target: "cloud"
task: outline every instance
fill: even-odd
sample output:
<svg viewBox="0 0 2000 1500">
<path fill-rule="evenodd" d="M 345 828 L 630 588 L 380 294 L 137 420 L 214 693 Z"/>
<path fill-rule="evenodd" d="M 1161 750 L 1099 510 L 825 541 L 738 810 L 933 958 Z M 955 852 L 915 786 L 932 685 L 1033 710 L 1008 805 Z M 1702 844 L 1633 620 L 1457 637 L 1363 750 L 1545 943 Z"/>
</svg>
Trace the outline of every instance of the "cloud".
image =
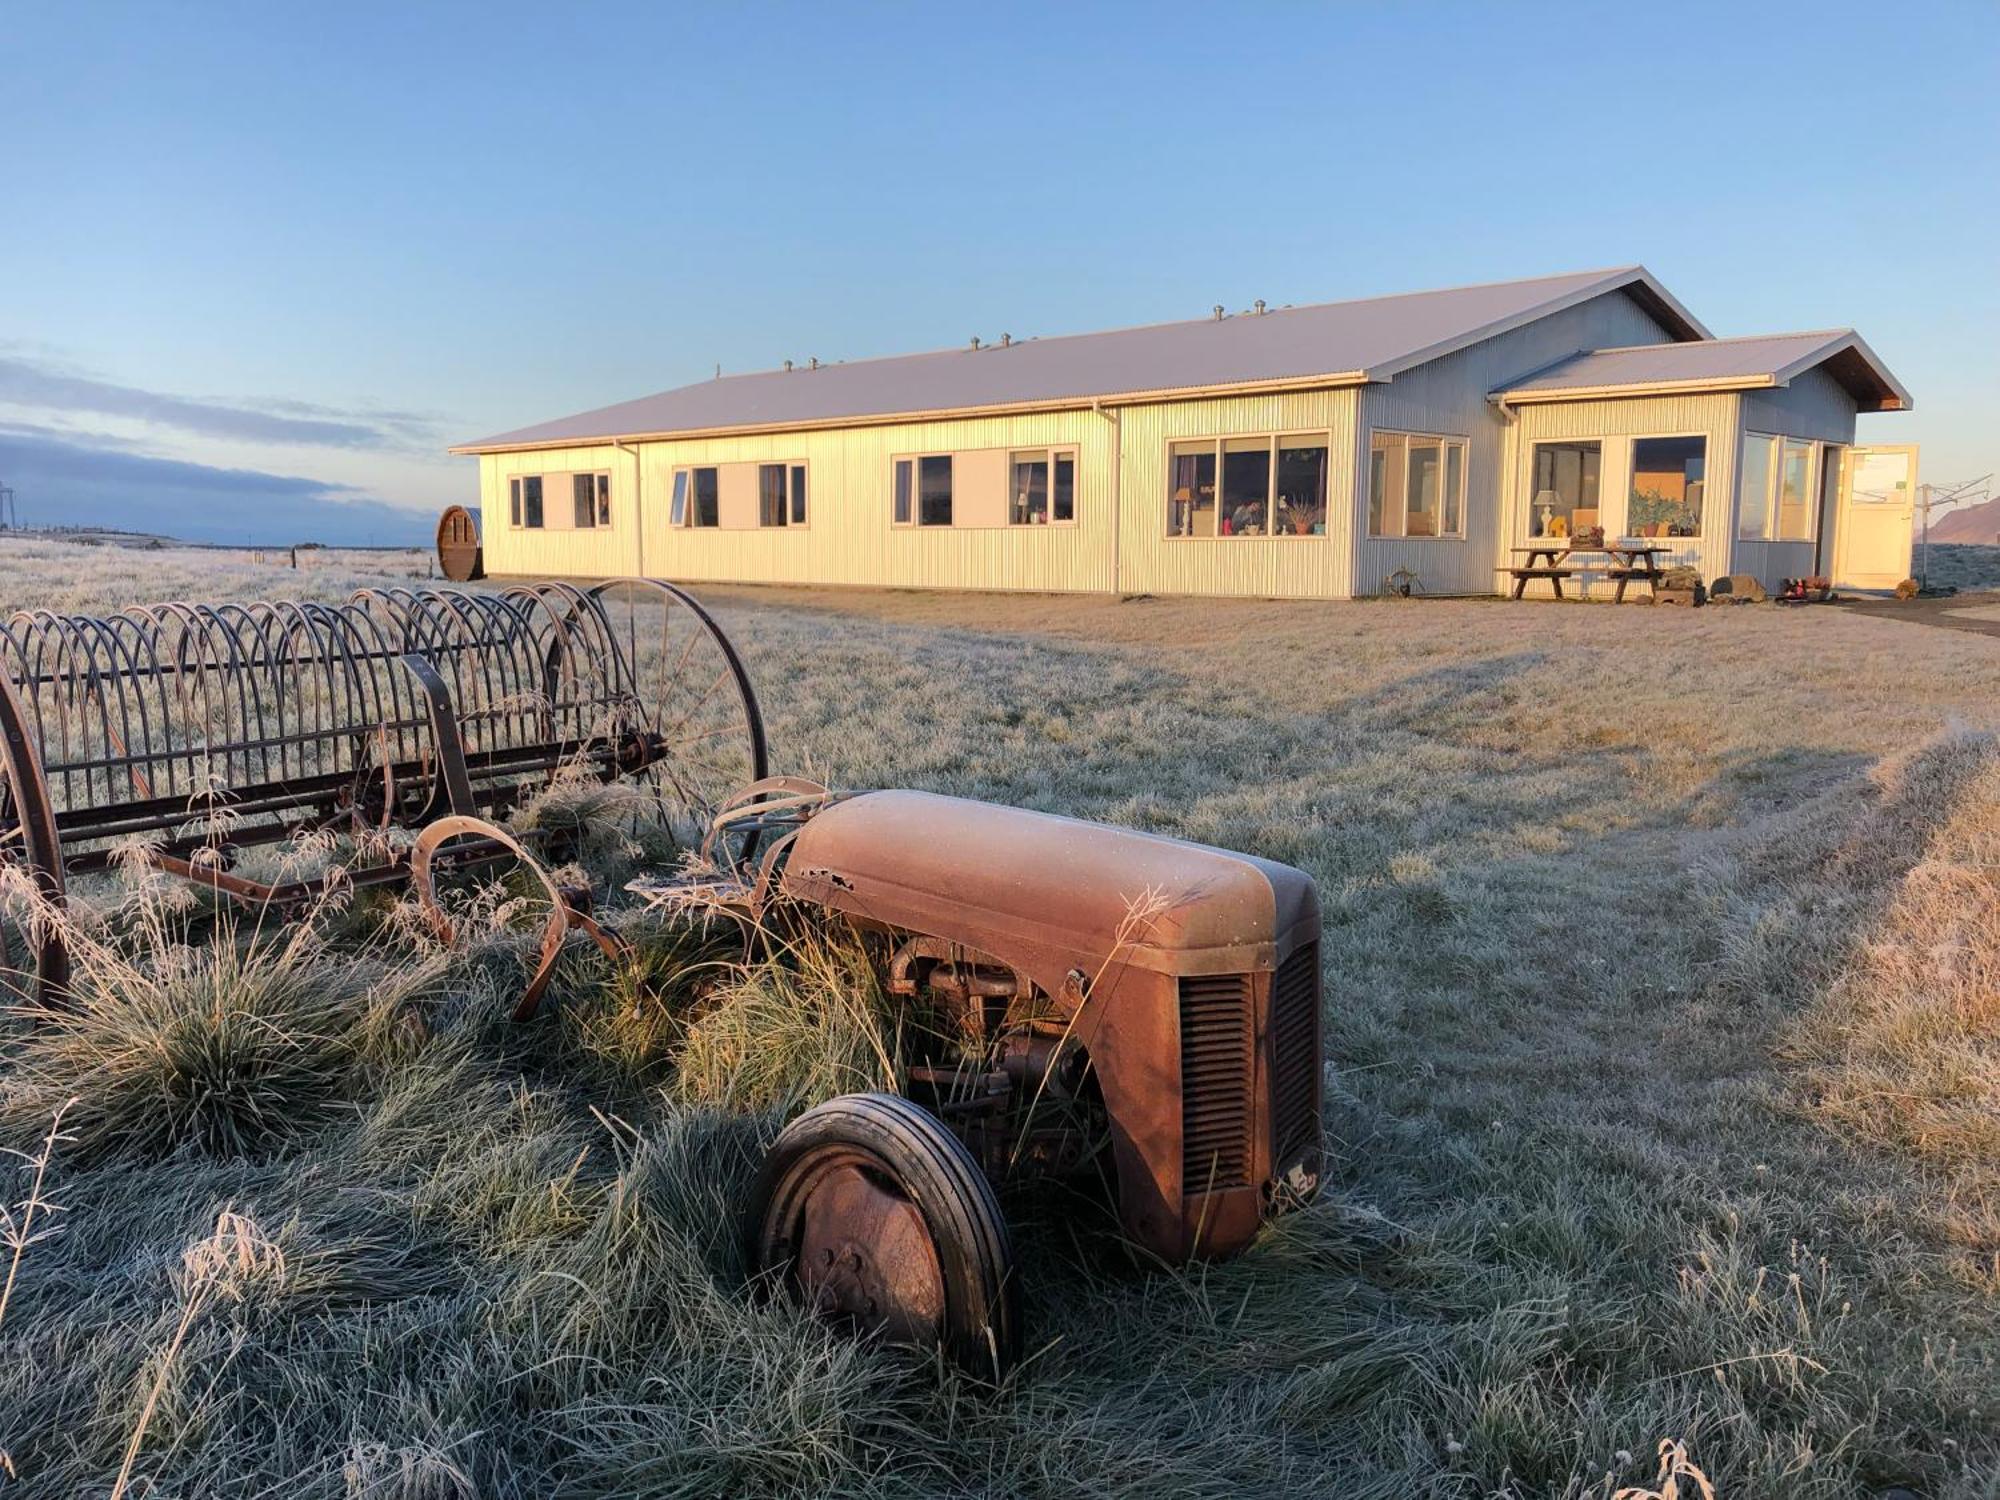
<svg viewBox="0 0 2000 1500">
<path fill-rule="evenodd" d="M 323 480 L 151 456 L 117 440 L 90 435 L 89 440 L 32 424 L 0 423 L 0 475 L 14 488 L 23 523 L 34 526 L 100 526 L 210 542 L 275 545 L 309 541 L 354 545 L 422 544 L 431 534 L 431 518 Z"/>
<path fill-rule="evenodd" d="M 67 370 L 50 360 L 0 353 L 0 403 L 54 412 L 83 413 L 137 420 L 202 436 L 241 442 L 318 446 L 348 449 L 430 447 L 438 425 L 435 419 L 422 413 L 392 410 L 351 410 L 289 400 L 231 402 L 197 399 L 117 384 Z"/>
</svg>

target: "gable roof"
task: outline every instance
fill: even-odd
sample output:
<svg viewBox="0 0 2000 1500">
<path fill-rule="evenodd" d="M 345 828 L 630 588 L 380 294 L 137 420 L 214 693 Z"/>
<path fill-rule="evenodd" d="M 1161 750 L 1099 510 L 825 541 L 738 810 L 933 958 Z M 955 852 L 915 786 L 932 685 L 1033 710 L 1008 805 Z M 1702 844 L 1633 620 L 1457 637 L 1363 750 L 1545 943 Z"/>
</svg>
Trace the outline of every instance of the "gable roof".
<svg viewBox="0 0 2000 1500">
<path fill-rule="evenodd" d="M 1608 292 L 1624 291 L 1677 338 L 1707 338 L 1707 330 L 1642 267 L 1635 266 L 1125 329 L 720 378 L 454 446 L 453 453 L 473 453 L 606 441 L 846 425 L 975 412 L 1051 409 L 1116 401 L 1377 381 Z"/>
<path fill-rule="evenodd" d="M 1612 395 L 1782 387 L 1805 371 L 1823 366 L 1853 394 L 1861 411 L 1906 410 L 1913 405 L 1910 394 L 1853 329 L 1840 329 L 1604 349 L 1574 354 L 1499 393 L 1509 404 L 1599 398 Z"/>
</svg>

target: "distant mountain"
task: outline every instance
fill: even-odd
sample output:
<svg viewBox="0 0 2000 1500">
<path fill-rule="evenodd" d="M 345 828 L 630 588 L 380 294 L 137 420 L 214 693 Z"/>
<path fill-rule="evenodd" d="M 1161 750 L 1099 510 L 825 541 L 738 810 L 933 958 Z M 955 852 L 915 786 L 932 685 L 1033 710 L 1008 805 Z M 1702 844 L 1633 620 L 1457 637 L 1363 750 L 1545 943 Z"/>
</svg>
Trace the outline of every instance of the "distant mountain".
<svg viewBox="0 0 2000 1500">
<path fill-rule="evenodd" d="M 213 543 L 281 546 L 310 541 L 336 545 L 383 546 L 425 544 L 433 534 L 434 519 L 424 513 L 396 507 L 319 480 L 244 469 L 228 469 L 94 444 L 22 424 L 0 424 L 0 479 L 12 487 L 23 525 L 104 527 Z"/>
<path fill-rule="evenodd" d="M 1991 545 L 2000 540 L 2000 496 L 1982 503 L 1958 509 L 1933 518 L 1929 536 L 1933 542 L 1982 544 Z"/>
</svg>

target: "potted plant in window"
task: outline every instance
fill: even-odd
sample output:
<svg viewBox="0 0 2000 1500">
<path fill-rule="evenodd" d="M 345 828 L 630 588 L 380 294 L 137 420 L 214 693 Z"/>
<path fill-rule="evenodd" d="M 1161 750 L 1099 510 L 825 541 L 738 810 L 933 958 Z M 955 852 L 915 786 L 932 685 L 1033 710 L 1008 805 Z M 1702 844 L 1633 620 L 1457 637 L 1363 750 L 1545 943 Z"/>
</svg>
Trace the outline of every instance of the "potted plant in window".
<svg viewBox="0 0 2000 1500">
<path fill-rule="evenodd" d="M 1314 534 L 1325 516 L 1322 507 L 1308 506 L 1306 507 L 1293 507 L 1288 513 L 1294 534 L 1302 536 Z"/>
</svg>

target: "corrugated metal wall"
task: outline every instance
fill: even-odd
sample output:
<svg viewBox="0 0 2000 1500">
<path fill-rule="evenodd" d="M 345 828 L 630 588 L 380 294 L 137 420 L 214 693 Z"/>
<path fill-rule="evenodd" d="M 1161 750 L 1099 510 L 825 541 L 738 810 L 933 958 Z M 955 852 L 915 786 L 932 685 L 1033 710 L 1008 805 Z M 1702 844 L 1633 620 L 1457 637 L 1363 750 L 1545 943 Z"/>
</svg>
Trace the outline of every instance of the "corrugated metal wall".
<svg viewBox="0 0 2000 1500">
<path fill-rule="evenodd" d="M 542 574 L 579 577 L 621 576 L 639 572 L 639 535 L 634 504 L 635 454 L 610 446 L 481 455 L 481 544 L 488 574 Z M 565 478 L 545 487 L 543 530 L 511 526 L 509 481 L 516 476 L 537 475 L 557 476 L 573 472 L 608 470 L 611 476 L 611 526 L 578 530 L 571 527 L 572 496 Z"/>
<path fill-rule="evenodd" d="M 644 560 L 647 571 L 674 579 L 1053 591 L 1101 591 L 1111 589 L 1109 477 L 1114 429 L 1107 418 L 1087 411 L 644 444 L 641 449 L 645 523 Z M 900 454 L 1072 446 L 1079 453 L 1076 525 L 923 528 L 892 526 L 892 457 Z M 680 465 L 753 461 L 807 463 L 808 525 L 740 530 L 673 528 L 668 524 L 674 470 Z"/>
<path fill-rule="evenodd" d="M 1356 392 L 1350 388 L 1273 395 L 1170 403 L 1120 409 L 1117 417 L 1122 427 L 1121 554 L 1117 587 L 1120 592 L 1278 597 L 1346 597 L 1349 593 Z M 1169 537 L 1168 530 L 1169 445 L 1175 441 L 1226 436 L 1291 435 L 1325 432 L 1329 438 L 1327 532 L 1322 536 Z"/>
<path fill-rule="evenodd" d="M 1399 569 L 1414 571 L 1431 594 L 1480 594 L 1494 592 L 1512 540 L 1504 516 L 1507 424 L 1487 399 L 1489 393 L 1581 350 L 1664 342 L 1670 335 L 1621 291 L 1603 296 L 1364 389 L 1361 405 L 1362 426 L 1352 460 L 1363 490 L 1356 496 L 1353 577 L 1357 594 L 1374 593 L 1385 577 Z M 1468 438 L 1465 539 L 1441 538 L 1372 538 L 1367 535 L 1367 459 L 1372 429 L 1418 432 Z"/>
<path fill-rule="evenodd" d="M 1846 388 L 1822 369 L 1812 369 L 1795 378 L 1789 387 L 1742 393 L 1742 429 L 1847 444 L 1854 443 L 1857 415 L 1856 402 Z"/>
<path fill-rule="evenodd" d="M 1736 394 L 1721 393 L 1539 404 L 1519 407 L 1506 459 L 1513 477 L 1513 499 L 1509 505 L 1501 553 L 1527 539 L 1525 500 L 1532 482 L 1531 463 L 1535 441 L 1596 438 L 1602 442 L 1600 498 L 1607 535 L 1621 534 L 1631 476 L 1631 437 L 1702 435 L 1708 439 L 1700 538 L 1661 538 L 1661 543 L 1674 549 L 1662 562 L 1697 566 L 1705 580 L 1731 570 L 1738 435 Z M 1601 582 L 1590 585 L 1590 594 L 1609 596 L 1613 585 Z M 1531 592 L 1545 592 L 1546 585 L 1536 584 Z"/>
</svg>

